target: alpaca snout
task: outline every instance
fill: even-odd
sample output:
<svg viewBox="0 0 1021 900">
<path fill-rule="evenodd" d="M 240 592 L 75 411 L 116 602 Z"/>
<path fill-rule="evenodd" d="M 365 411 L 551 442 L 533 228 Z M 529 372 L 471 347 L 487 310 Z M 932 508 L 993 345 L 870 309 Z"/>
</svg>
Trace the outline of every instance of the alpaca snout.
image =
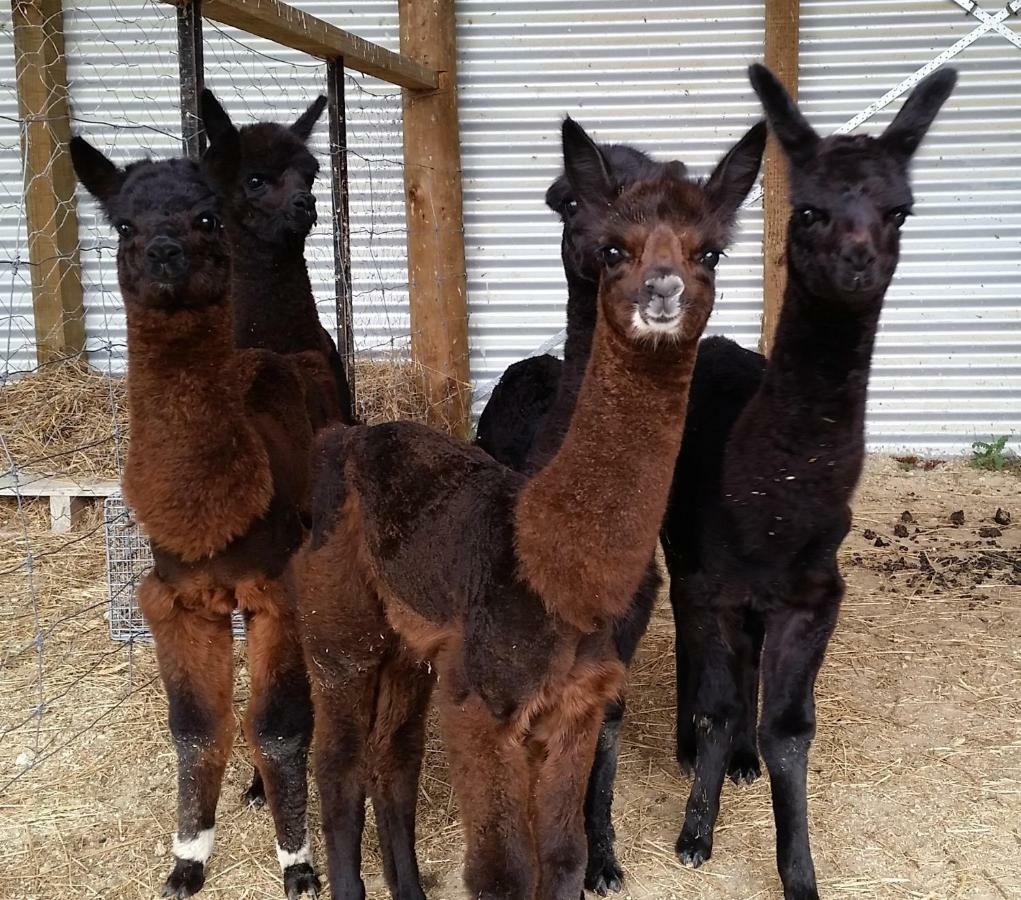
<svg viewBox="0 0 1021 900">
<path fill-rule="evenodd" d="M 183 246 L 177 241 L 167 236 L 159 235 L 148 242 L 145 249 L 146 271 L 150 278 L 155 281 L 177 281 L 186 274 L 188 266 L 188 258 Z"/>
</svg>

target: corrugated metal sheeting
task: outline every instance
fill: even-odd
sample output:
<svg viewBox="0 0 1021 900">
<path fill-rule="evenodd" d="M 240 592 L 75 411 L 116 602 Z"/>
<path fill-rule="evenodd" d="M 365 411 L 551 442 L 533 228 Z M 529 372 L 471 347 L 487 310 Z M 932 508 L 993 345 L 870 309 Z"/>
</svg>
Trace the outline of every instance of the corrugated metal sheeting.
<svg viewBox="0 0 1021 900">
<path fill-rule="evenodd" d="M 543 205 L 544 191 L 559 169 L 558 119 L 570 112 L 600 140 L 631 142 L 664 159 L 679 158 L 702 175 L 760 114 L 743 70 L 763 52 L 763 2 L 683 1 L 622 5 L 616 0 L 458 0 L 456 9 L 473 379 L 482 385 L 563 328 L 565 296 L 556 219 Z M 963 77 L 915 165 L 917 215 L 906 228 L 901 266 L 884 314 L 869 409 L 869 436 L 875 446 L 961 449 L 976 437 L 1018 430 L 1021 413 L 1021 50 L 991 30 L 955 59 Z M 141 146 L 161 154 L 178 151 L 176 31 L 171 10 L 157 2 L 81 0 L 65 6 L 73 109 L 77 128 L 123 161 Z M 801 73 L 804 108 L 821 133 L 838 127 L 981 23 L 951 0 L 803 0 Z M 348 81 L 358 346 L 375 350 L 407 337 L 407 317 L 399 94 L 392 88 L 357 75 Z M 210 23 L 206 27 L 207 80 L 239 122 L 296 111 L 322 89 L 323 67 L 314 60 Z M 119 368 L 123 354 L 123 316 L 116 288 L 112 237 L 86 201 L 82 204 L 82 240 L 92 360 Z M 741 238 L 720 268 L 718 305 L 711 328 L 756 345 L 761 305 L 761 207 L 756 203 L 743 214 Z M 23 264 L 13 279 L 10 261 L 26 255 L 17 238 L 21 166 L 6 151 L 0 161 L 0 235 L 4 304 L 0 335 L 16 354 L 12 364 L 31 364 L 30 296 Z M 396 0 L 319 1 L 294 4 L 387 47 L 397 48 Z M 18 146 L 8 19 L 0 18 L 0 149 Z M 310 246 L 314 284 L 325 317 L 332 320 L 332 255 L 327 215 Z M 898 100 L 863 127 L 882 129 L 899 105 Z M 328 210 L 328 187 L 324 177 L 318 194 Z M 316 147 L 326 150 L 323 127 Z"/>
</svg>

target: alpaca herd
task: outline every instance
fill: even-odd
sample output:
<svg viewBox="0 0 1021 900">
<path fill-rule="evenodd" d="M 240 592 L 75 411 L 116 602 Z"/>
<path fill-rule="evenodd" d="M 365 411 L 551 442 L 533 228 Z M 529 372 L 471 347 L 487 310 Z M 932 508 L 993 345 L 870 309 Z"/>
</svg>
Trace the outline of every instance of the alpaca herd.
<svg viewBox="0 0 1021 900">
<path fill-rule="evenodd" d="M 434 695 L 466 841 L 464 881 L 472 899 L 567 900 L 622 890 L 611 811 L 627 673 L 661 587 L 655 549 L 663 544 L 677 638 L 677 761 L 693 782 L 676 851 L 680 863 L 698 867 L 710 857 L 724 778 L 747 783 L 758 777 L 760 751 L 770 777 L 779 873 L 787 900 L 818 898 L 807 825 L 806 766 L 815 729 L 814 686 L 845 590 L 835 555 L 850 526 L 849 501 L 863 465 L 865 393 L 880 310 L 898 261 L 901 225 L 911 212 L 910 160 L 957 80 L 947 68 L 922 80 L 883 135 L 818 137 L 772 73 L 756 64 L 748 74 L 766 113 L 703 180 L 626 145 L 598 145 L 569 117 L 562 124 L 564 170 L 545 197 L 564 224 L 561 251 L 568 288 L 565 360 L 537 356 L 508 368 L 480 419 L 475 446 L 407 421 L 365 427 L 353 421 L 343 361 L 316 314 L 303 249 L 316 218 L 313 186 L 318 167 L 306 144 L 325 105 L 321 97 L 290 126 L 262 122 L 238 128 L 208 90 L 201 99 L 209 147 L 202 160 L 139 161 L 120 168 L 79 136 L 69 146 L 75 171 L 119 235 L 118 274 L 127 316 L 131 442 L 124 475 L 124 495 L 152 541 L 155 565 L 139 589 L 139 602 L 154 636 L 178 761 L 177 831 L 163 897 L 185 898 L 201 890 L 213 844 L 216 806 L 233 737 L 231 613 L 243 612 L 252 688 L 243 728 L 257 771 L 245 798 L 270 807 L 286 897 L 319 894 L 306 823 L 308 750 L 312 748 L 332 897 L 365 900 L 360 861 L 366 797 L 372 801 L 387 887 L 397 900 L 423 900 L 414 832 L 428 711 Z M 769 360 L 722 338 L 701 339 L 715 302 L 715 273 L 761 165 L 768 125 L 791 165 L 786 296 Z"/>
</svg>

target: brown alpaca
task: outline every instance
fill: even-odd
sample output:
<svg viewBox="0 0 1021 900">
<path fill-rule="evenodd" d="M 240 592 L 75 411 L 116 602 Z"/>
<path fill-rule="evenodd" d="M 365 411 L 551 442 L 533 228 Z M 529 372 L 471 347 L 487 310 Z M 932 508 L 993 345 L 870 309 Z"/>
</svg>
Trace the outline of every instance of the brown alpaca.
<svg viewBox="0 0 1021 900">
<path fill-rule="evenodd" d="M 620 689 L 625 672 L 613 641 L 614 619 L 625 613 L 652 556 L 683 431 L 687 391 L 699 337 L 714 303 L 714 263 L 727 243 L 734 213 L 751 183 L 743 164 L 723 164 L 705 186 L 670 172 L 616 191 L 595 144 L 568 118 L 563 129 L 565 166 L 603 265 L 592 351 L 569 431 L 553 461 L 531 479 L 504 467 L 480 450 L 413 423 L 327 431 L 316 446 L 312 539 L 296 560 L 301 619 L 316 715 L 315 751 L 333 898 L 361 900 L 360 849 L 366 789 L 373 799 L 389 890 L 401 900 L 421 900 L 414 848 L 415 798 L 432 669 L 438 674 L 440 715 L 468 844 L 466 882 L 473 899 L 576 900 L 582 894 L 586 859 L 583 800 L 605 705 Z"/>
<path fill-rule="evenodd" d="M 119 233 L 118 275 L 127 315 L 131 441 L 123 483 L 126 498 L 151 538 L 155 565 L 140 587 L 139 602 L 154 637 L 161 676 L 168 696 L 170 727 L 178 752 L 178 826 L 174 841 L 175 864 L 163 888 L 163 897 L 188 898 L 202 887 L 213 842 L 215 809 L 233 736 L 231 612 L 238 607 L 246 618 L 252 699 L 243 724 L 264 781 L 276 828 L 278 854 L 289 899 L 318 889 L 306 834 L 306 759 L 311 730 L 311 707 L 296 623 L 281 586 L 283 572 L 304 534 L 300 514 L 307 501 L 311 432 L 300 373 L 285 358 L 263 350 L 235 350 L 228 293 L 230 258 L 215 195 L 192 160 L 135 163 L 122 170 L 79 137 L 69 146 L 76 172 Z"/>
</svg>

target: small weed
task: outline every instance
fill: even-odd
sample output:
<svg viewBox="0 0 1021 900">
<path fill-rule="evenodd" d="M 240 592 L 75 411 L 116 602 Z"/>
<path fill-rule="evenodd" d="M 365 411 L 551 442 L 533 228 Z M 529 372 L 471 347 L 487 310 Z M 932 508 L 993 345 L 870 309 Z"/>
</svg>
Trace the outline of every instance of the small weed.
<svg viewBox="0 0 1021 900">
<path fill-rule="evenodd" d="M 993 471 L 1021 471 L 1021 461 L 1011 450 L 1005 449 L 1009 438 L 1006 434 L 991 439 L 989 442 L 981 441 L 972 442 L 972 455 L 970 463 L 973 467 Z"/>
</svg>

